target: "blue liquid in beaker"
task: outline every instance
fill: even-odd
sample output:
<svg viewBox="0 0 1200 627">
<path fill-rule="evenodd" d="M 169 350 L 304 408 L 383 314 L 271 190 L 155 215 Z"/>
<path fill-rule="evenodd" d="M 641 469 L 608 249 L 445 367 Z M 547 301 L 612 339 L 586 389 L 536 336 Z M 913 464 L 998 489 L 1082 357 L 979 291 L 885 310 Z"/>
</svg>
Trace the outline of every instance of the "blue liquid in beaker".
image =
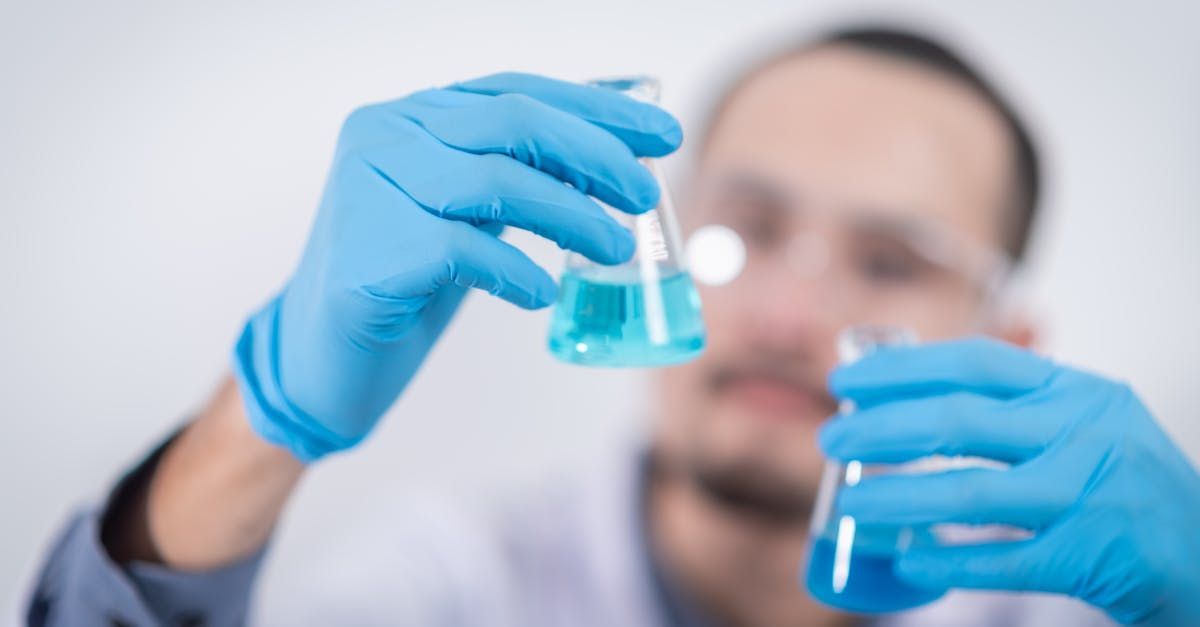
<svg viewBox="0 0 1200 627">
<path fill-rule="evenodd" d="M 807 588 L 816 599 L 830 606 L 858 613 L 877 613 L 898 611 L 913 608 L 934 601 L 945 594 L 945 590 L 932 590 L 913 586 L 896 577 L 892 569 L 896 560 L 895 543 L 896 532 L 893 528 L 861 529 L 875 536 L 891 536 L 894 542 L 877 545 L 874 541 L 861 542 L 862 538 L 856 538 L 848 559 L 844 573 L 840 575 L 836 566 L 836 540 L 826 537 L 818 537 L 811 548 L 806 579 Z"/>
<path fill-rule="evenodd" d="M 685 362 L 699 355 L 705 346 L 705 335 L 698 294 L 687 272 L 679 272 L 648 284 L 638 280 L 624 281 L 602 276 L 587 276 L 568 270 L 561 279 L 559 298 L 551 322 L 548 343 L 550 352 L 559 359 L 573 363 L 597 366 L 660 366 Z"/>
</svg>

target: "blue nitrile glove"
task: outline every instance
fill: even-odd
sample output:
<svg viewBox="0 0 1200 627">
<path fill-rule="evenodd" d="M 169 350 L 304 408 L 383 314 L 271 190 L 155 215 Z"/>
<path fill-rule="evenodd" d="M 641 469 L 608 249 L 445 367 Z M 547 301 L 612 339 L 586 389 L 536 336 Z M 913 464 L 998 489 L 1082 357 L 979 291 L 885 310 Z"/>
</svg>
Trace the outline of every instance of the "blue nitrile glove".
<svg viewBox="0 0 1200 627">
<path fill-rule="evenodd" d="M 897 561 L 897 574 L 914 584 L 934 588 L 952 587 L 1053 592 L 1075 596 L 1104 610 L 1118 622 L 1200 626 L 1200 477 L 1127 386 L 1051 362 L 1015 347 L 988 340 L 973 339 L 906 348 L 887 348 L 833 372 L 830 386 L 838 397 L 854 399 L 863 409 L 828 423 L 819 434 L 822 448 L 833 458 L 871 462 L 897 462 L 935 454 L 979 456 L 1013 464 L 1008 469 L 964 469 L 926 475 L 893 475 L 868 478 L 842 492 L 839 510 L 861 521 L 902 525 L 946 522 L 1010 524 L 1035 532 L 1031 539 L 966 546 L 911 549 Z"/>
<path fill-rule="evenodd" d="M 495 75 L 355 110 L 344 123 L 320 208 L 299 267 L 280 294 L 249 320 L 234 352 L 235 371 L 253 427 L 265 439 L 288 449 L 305 462 L 359 443 L 404 388 L 451 317 L 468 287 L 480 288 L 524 308 L 539 308 L 554 302 L 557 290 L 554 280 L 522 252 L 497 237 L 504 224 L 527 229 L 603 264 L 628 260 L 634 249 L 634 239 L 588 196 L 635 214 L 653 208 L 660 194 L 654 179 L 635 157 L 664 155 L 676 149 L 683 138 L 678 122 L 663 110 L 605 89 L 512 73 Z"/>
</svg>

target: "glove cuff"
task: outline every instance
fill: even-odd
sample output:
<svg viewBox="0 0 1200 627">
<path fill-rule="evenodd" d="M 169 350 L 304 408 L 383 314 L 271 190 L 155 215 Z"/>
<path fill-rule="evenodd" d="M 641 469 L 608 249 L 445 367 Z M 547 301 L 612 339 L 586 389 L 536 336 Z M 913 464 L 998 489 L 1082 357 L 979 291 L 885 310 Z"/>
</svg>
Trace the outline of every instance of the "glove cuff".
<svg viewBox="0 0 1200 627">
<path fill-rule="evenodd" d="M 277 296 L 247 321 L 234 349 L 232 357 L 233 372 L 241 393 L 250 424 L 257 434 L 270 443 L 288 450 L 303 463 L 308 464 L 328 454 L 354 446 L 362 438 L 346 438 L 332 432 L 288 401 L 280 384 L 278 351 L 279 305 L 282 296 Z"/>
</svg>

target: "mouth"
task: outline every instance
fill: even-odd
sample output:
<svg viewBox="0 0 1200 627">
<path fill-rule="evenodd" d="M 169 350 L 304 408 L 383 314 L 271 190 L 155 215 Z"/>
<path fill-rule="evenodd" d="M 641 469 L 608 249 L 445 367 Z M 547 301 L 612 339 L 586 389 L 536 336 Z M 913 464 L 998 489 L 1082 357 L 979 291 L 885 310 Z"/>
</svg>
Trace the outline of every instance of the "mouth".
<svg viewBox="0 0 1200 627">
<path fill-rule="evenodd" d="M 753 414 L 768 419 L 823 420 L 836 410 L 836 402 L 823 387 L 775 372 L 746 370 L 742 371 L 729 371 L 718 374 L 713 382 L 713 388 L 717 397 L 731 402 L 748 410 Z"/>
</svg>

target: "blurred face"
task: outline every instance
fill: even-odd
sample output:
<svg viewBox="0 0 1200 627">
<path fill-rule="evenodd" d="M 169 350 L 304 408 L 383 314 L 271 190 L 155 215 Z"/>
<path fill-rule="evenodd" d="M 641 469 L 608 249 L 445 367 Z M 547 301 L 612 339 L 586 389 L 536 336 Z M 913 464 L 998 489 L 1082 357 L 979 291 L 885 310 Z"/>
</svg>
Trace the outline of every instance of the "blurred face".
<svg viewBox="0 0 1200 627">
<path fill-rule="evenodd" d="M 664 372 L 658 447 L 670 466 L 683 469 L 712 495 L 788 520 L 801 520 L 814 496 L 823 463 L 815 443 L 817 427 L 837 409 L 826 389 L 826 378 L 836 364 L 835 340 L 839 330 L 858 323 L 908 326 L 924 341 L 979 331 L 984 279 L 995 266 L 1010 175 L 1010 140 L 999 116 L 965 85 L 920 65 L 852 48 L 831 46 L 807 52 L 759 70 L 731 95 L 709 135 L 681 213 L 685 230 L 718 223 L 737 233 L 747 249 L 744 268 L 735 280 L 717 287 L 700 286 L 709 344 L 701 359 Z"/>
</svg>

